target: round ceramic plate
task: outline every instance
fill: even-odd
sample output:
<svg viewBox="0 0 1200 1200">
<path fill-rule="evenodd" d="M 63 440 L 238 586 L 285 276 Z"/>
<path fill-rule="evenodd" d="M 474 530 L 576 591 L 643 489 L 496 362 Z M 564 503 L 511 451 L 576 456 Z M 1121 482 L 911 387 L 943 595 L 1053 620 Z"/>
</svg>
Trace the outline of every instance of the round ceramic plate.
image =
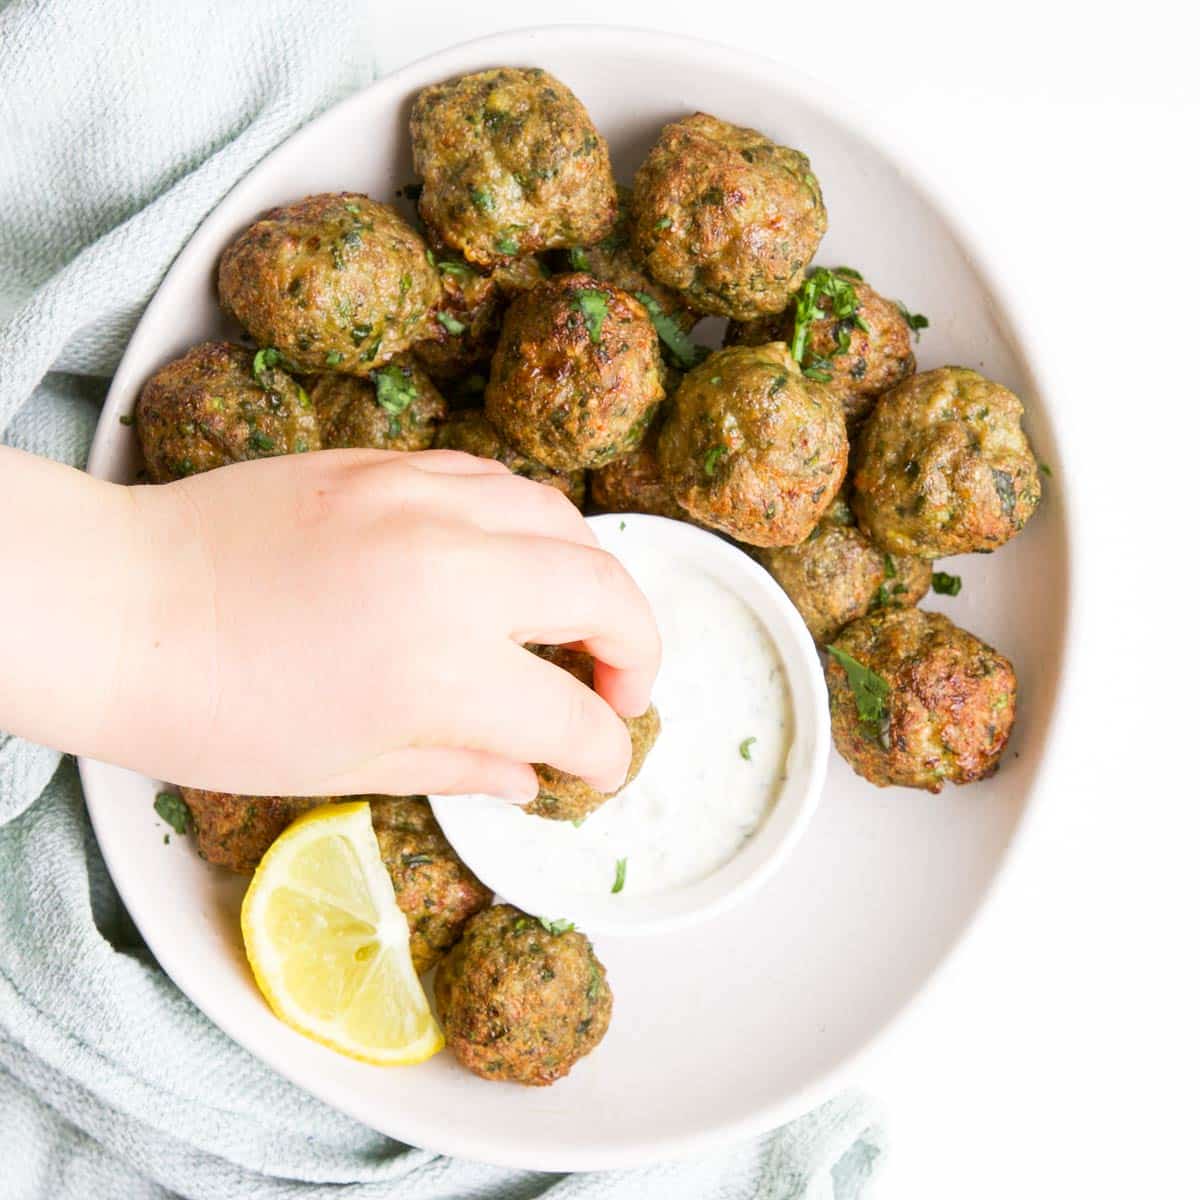
<svg viewBox="0 0 1200 1200">
<path fill-rule="evenodd" d="M 599 939 L 616 998 L 612 1027 L 603 1045 L 554 1088 L 529 1090 L 480 1081 L 444 1053 L 419 1068 L 385 1070 L 344 1059 L 284 1028 L 255 990 L 242 952 L 237 916 L 244 881 L 204 864 L 184 838 L 164 846 L 162 825 L 151 810 L 157 782 L 99 763 L 82 764 L 89 808 L 107 864 L 132 916 L 159 962 L 189 997 L 234 1039 L 310 1092 L 391 1136 L 440 1151 L 530 1168 L 569 1170 L 624 1166 L 680 1155 L 775 1126 L 822 1099 L 851 1063 L 915 997 L 973 919 L 1026 815 L 1053 718 L 1067 627 L 1068 537 L 1057 469 L 1041 509 L 1026 531 L 999 554 L 944 562 L 964 579 L 961 595 L 928 602 L 1012 657 L 1022 686 L 1015 735 L 998 774 L 988 782 L 935 795 L 867 786 L 833 756 L 823 800 L 804 838 L 767 884 L 742 906 L 670 937 Z M 218 312 L 213 274 L 220 249 L 263 210 L 311 192 L 355 189 L 389 201 L 413 176 L 406 126 L 410 105 L 420 87 L 469 71 L 506 64 L 546 67 L 577 92 L 610 142 L 619 179 L 629 179 L 663 123 L 700 108 L 808 151 L 829 205 L 830 227 L 817 261 L 858 267 L 882 293 L 899 297 L 932 320 L 917 349 L 920 367 L 957 363 L 976 367 L 1015 390 L 1028 405 L 1027 428 L 1041 460 L 1061 465 L 1027 330 L 1016 338 L 1016 305 L 947 215 L 952 205 L 937 183 L 915 184 L 916 165 L 884 152 L 863 118 L 788 67 L 688 39 L 636 31 L 561 28 L 503 35 L 447 50 L 380 81 L 304 128 L 244 179 L 202 225 L 171 269 L 135 333 L 111 389 L 91 456 L 90 471 L 112 480 L 132 482 L 138 465 L 134 433 L 119 421 L 152 371 L 207 336 L 236 334 Z"/>
</svg>

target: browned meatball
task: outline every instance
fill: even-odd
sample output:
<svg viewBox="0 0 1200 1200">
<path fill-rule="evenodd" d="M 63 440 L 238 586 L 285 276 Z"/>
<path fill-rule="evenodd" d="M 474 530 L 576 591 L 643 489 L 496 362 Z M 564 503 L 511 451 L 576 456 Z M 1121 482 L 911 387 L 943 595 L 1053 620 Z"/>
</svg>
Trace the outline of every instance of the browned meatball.
<svg viewBox="0 0 1200 1200">
<path fill-rule="evenodd" d="M 590 501 L 600 512 L 620 512 L 643 513 L 692 522 L 692 516 L 677 503 L 663 479 L 658 460 L 659 426 L 657 422 L 647 433 L 639 448 L 588 474 Z"/>
<path fill-rule="evenodd" d="M 504 68 L 483 71 L 421 90 L 411 116 L 414 164 L 423 181 L 419 213 L 438 240 L 462 252 L 468 261 L 487 267 L 519 255 L 598 240 L 608 232 L 616 215 L 616 192 L 607 147 L 582 104 L 566 86 L 544 70 Z"/>
<path fill-rule="evenodd" d="M 904 556 L 894 556 L 877 548 L 856 526 L 823 519 L 804 542 L 794 546 L 758 550 L 755 554 L 796 606 L 814 639 L 822 645 L 837 635 L 845 625 L 876 608 L 916 606 L 930 588 L 933 568 L 927 560 Z"/>
<path fill-rule="evenodd" d="M 523 453 L 558 470 L 600 466 L 637 447 L 664 394 L 664 371 L 657 334 L 644 307 L 622 290 L 581 273 L 554 277 L 518 297 L 507 311 L 485 396 L 485 412 L 502 435 Z"/>
<path fill-rule="evenodd" d="M 444 382 L 456 380 L 489 361 L 497 343 L 503 311 L 513 295 L 534 286 L 544 278 L 540 265 L 534 257 L 517 258 L 487 274 L 472 267 L 450 250 L 437 249 L 434 257 L 442 279 L 442 296 L 422 337 L 412 348 L 411 355 L 434 380 Z"/>
<path fill-rule="evenodd" d="M 782 342 L 758 347 L 732 347 L 718 351 L 685 376 L 671 403 L 659 439 L 658 454 L 664 480 L 678 503 L 700 522 L 755 546 L 788 546 L 804 540 L 833 500 L 843 480 L 848 452 L 846 429 L 837 397 L 825 387 L 806 378 Z"/>
<path fill-rule="evenodd" d="M 239 873 L 251 874 L 273 842 L 298 817 L 311 809 L 330 802 L 328 797 L 267 797 L 239 795 L 180 787 L 180 793 L 190 813 L 198 852 L 207 861 Z"/>
<path fill-rule="evenodd" d="M 832 645 L 827 669 L 833 736 L 837 748 L 856 773 L 879 786 L 898 785 L 938 792 L 944 780 L 964 784 L 985 778 L 995 772 L 1012 729 L 1016 705 L 1016 678 L 1010 661 L 942 615 L 911 608 L 892 608 L 867 615 L 847 626 Z"/>
<path fill-rule="evenodd" d="M 425 797 L 399 797 L 370 796 L 372 821 L 383 859 L 391 877 L 399 907 L 406 914 L 410 933 L 410 950 L 414 967 L 419 975 L 435 965 L 461 935 L 469 919 L 491 904 L 493 896 L 459 857 L 443 834 Z"/>
<path fill-rule="evenodd" d="M 329 374 L 318 377 L 311 383 L 311 394 L 321 426 L 323 444 L 327 448 L 369 448 L 399 451 L 421 451 L 432 445 L 439 424 L 448 412 L 446 402 L 423 371 L 410 361 L 399 360 L 379 369 L 373 381 L 342 375 Z"/>
<path fill-rule="evenodd" d="M 699 113 L 666 126 L 635 178 L 632 203 L 634 248 L 657 281 L 682 293 L 690 305 L 702 311 L 739 320 L 782 311 L 801 282 L 826 228 L 826 214 L 819 186 L 805 154 L 776 144 L 760 133 Z"/>
<path fill-rule="evenodd" d="M 782 340 L 800 351 L 802 368 L 810 378 L 825 383 L 839 395 L 848 425 L 861 421 L 872 408 L 875 398 L 914 371 L 916 363 L 908 320 L 900 305 L 881 296 L 849 268 L 816 269 L 809 275 L 796 299 L 782 313 L 743 323 L 731 322 L 726 334 L 726 345 L 758 345 Z M 799 346 L 797 342 L 797 305 L 801 307 Z"/>
<path fill-rule="evenodd" d="M 271 211 L 248 228 L 221 256 L 217 282 L 222 306 L 241 322 L 259 344 L 277 349 L 302 372 L 330 370 L 364 376 L 404 350 L 424 333 L 430 311 L 442 296 L 438 272 L 427 260 L 424 242 L 395 209 L 356 193 L 314 195 Z"/>
<path fill-rule="evenodd" d="M 635 253 L 631 240 L 630 192 L 628 188 L 618 187 L 619 206 L 617 220 L 610 232 L 600 242 L 584 247 L 573 247 L 564 257 L 571 270 L 586 273 L 611 284 L 632 295 L 645 305 L 647 296 L 657 304 L 660 311 L 683 330 L 689 332 L 701 315 L 689 308 L 681 293 L 660 283 L 651 276 Z"/>
<path fill-rule="evenodd" d="M 1038 466 L 1021 426 L 1023 405 L 1011 391 L 965 367 L 945 367 L 915 375 L 885 393 L 864 425 L 855 450 L 853 505 L 861 525 L 880 546 L 894 553 L 930 558 L 998 548 L 1023 528 L 1041 499 Z"/>
<path fill-rule="evenodd" d="M 157 371 L 144 385 L 136 407 L 136 424 L 149 478 L 158 484 L 248 459 L 318 450 L 322 445 L 315 410 L 305 390 L 277 364 L 277 357 L 225 342 L 204 342 Z"/>
<path fill-rule="evenodd" d="M 493 459 L 502 463 L 514 474 L 556 488 L 582 509 L 585 497 L 585 476 L 583 471 L 556 471 L 522 454 L 503 439 L 481 409 L 469 409 L 452 414 L 438 431 L 435 440 L 436 448 L 457 450 L 480 457 Z"/>
<path fill-rule="evenodd" d="M 539 785 L 538 797 L 525 806 L 525 811 L 537 816 L 557 820 L 580 821 L 615 795 L 637 777 L 661 730 L 659 714 L 652 704 L 642 716 L 623 719 L 631 738 L 632 756 L 628 772 L 622 788 L 612 793 L 602 793 L 581 779 L 547 764 L 535 764 L 535 770 Z M 558 646 L 529 646 L 530 650 L 557 666 L 567 671 L 589 687 L 593 686 L 594 661 L 592 655 Z"/>
<path fill-rule="evenodd" d="M 572 928 L 524 914 L 510 905 L 500 905 L 481 912 L 468 923 L 462 938 L 442 961 L 435 980 L 435 1000 L 449 1046 L 461 1064 L 482 1078 L 545 1087 L 566 1075 L 579 1060 L 597 1047 L 607 1031 L 612 1013 L 612 995 L 604 969 L 586 936 Z"/>
</svg>

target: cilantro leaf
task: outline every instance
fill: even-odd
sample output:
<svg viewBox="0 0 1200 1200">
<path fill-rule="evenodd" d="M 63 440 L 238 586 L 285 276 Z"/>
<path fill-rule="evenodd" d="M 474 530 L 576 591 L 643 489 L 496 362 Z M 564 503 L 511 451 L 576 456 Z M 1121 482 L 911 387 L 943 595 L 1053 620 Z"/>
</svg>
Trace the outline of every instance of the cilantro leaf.
<svg viewBox="0 0 1200 1200">
<path fill-rule="evenodd" d="M 569 922 L 564 919 L 550 920 L 544 917 L 539 917 L 538 920 L 542 927 L 553 936 L 558 936 L 565 933 L 573 931 L 575 927 L 573 922 Z"/>
<path fill-rule="evenodd" d="M 854 696 L 860 723 L 878 739 L 881 737 L 886 713 L 886 700 L 890 690 L 886 681 L 835 645 L 827 645 L 826 649 L 830 655 L 844 670 Z"/>
<path fill-rule="evenodd" d="M 192 816 L 190 810 L 180 794 L 172 792 L 161 792 L 156 795 L 153 807 L 158 816 L 179 835 L 185 835 L 192 828 Z"/>
<path fill-rule="evenodd" d="M 673 318 L 665 312 L 655 298 L 642 291 L 635 291 L 634 296 L 646 309 L 660 340 L 676 364 L 683 370 L 690 370 L 705 358 L 709 352 L 706 348 L 696 345 Z"/>
<path fill-rule="evenodd" d="M 627 865 L 627 858 L 623 857 L 616 861 L 615 879 L 611 889 L 611 894 L 617 894 L 621 892 L 625 885 Z"/>
<path fill-rule="evenodd" d="M 931 324 L 925 315 L 918 313 L 912 313 L 902 301 L 894 300 L 893 302 L 899 310 L 906 323 L 916 336 L 916 340 L 920 341 L 920 332 Z"/>
<path fill-rule="evenodd" d="M 439 311 L 436 315 L 436 319 L 449 334 L 453 336 L 461 336 L 466 330 L 466 325 L 451 314 L 444 311 Z"/>
<path fill-rule="evenodd" d="M 372 373 L 376 389 L 376 403 L 387 412 L 394 416 L 402 415 L 418 397 L 417 387 L 410 370 L 393 364 L 379 369 Z"/>
<path fill-rule="evenodd" d="M 756 737 L 751 736 L 743 739 L 739 746 L 739 753 L 742 758 L 747 761 L 752 761 L 751 748 L 757 741 Z"/>
<path fill-rule="evenodd" d="M 590 340 L 597 344 L 601 342 L 603 323 L 608 314 L 608 297 L 605 292 L 595 289 L 582 289 L 573 297 L 572 306 L 583 314 Z"/>
<path fill-rule="evenodd" d="M 960 593 L 962 586 L 962 580 L 960 576 L 939 571 L 932 573 L 932 588 L 935 593 L 952 596 L 956 596 Z"/>
</svg>

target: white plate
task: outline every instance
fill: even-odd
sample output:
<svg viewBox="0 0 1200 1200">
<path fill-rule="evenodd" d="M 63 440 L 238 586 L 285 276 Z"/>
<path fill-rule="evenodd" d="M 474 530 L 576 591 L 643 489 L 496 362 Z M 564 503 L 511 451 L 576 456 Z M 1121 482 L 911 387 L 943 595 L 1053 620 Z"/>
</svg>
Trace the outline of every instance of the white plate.
<svg viewBox="0 0 1200 1200">
<path fill-rule="evenodd" d="M 985 254 L 963 238 L 906 161 L 903 170 L 863 133 L 870 123 L 790 68 L 711 44 L 637 31 L 560 28 L 501 35 L 448 50 L 380 81 L 304 128 L 239 184 L 198 230 L 145 312 L 111 388 L 89 463 L 94 474 L 128 482 L 137 466 L 133 431 L 119 423 L 150 372 L 204 337 L 233 332 L 218 313 L 212 280 L 220 249 L 262 210 L 314 191 L 357 189 L 386 200 L 413 178 L 406 131 L 408 108 L 418 88 L 466 71 L 502 64 L 537 65 L 553 71 L 578 93 L 611 143 L 619 175 L 627 180 L 664 121 L 703 108 L 809 151 L 825 192 L 831 224 L 818 261 L 856 266 L 886 294 L 897 295 L 933 321 L 918 347 L 920 366 L 959 363 L 977 367 L 1015 390 L 1028 404 L 1027 427 L 1039 457 L 1057 468 L 1037 519 L 1003 552 L 947 563 L 965 579 L 961 596 L 929 601 L 1012 657 L 1022 685 L 1015 735 L 996 778 L 936 796 L 867 786 L 834 757 L 821 807 L 788 861 L 750 902 L 671 938 L 622 938 L 598 944 L 617 997 L 611 1031 L 601 1047 L 555 1087 L 530 1090 L 479 1081 L 444 1054 L 418 1069 L 383 1070 L 343 1059 L 280 1026 L 256 992 L 242 955 L 236 917 L 243 882 L 205 865 L 182 838 L 166 846 L 151 807 L 155 782 L 96 762 L 81 764 L 89 808 L 107 864 L 132 916 L 161 965 L 202 1010 L 244 1046 L 309 1091 L 389 1135 L 436 1150 L 530 1168 L 569 1170 L 625 1166 L 691 1152 L 775 1126 L 823 1098 L 853 1060 L 921 990 L 975 915 L 1024 819 L 1054 713 L 1067 630 L 1068 544 L 1061 461 L 1031 355 L 1031 330 L 1017 343 L 1018 306 L 979 265 Z"/>
<path fill-rule="evenodd" d="M 590 935 L 669 935 L 743 902 L 782 865 L 811 820 L 824 786 L 831 738 L 826 685 L 815 645 L 795 607 L 772 577 L 745 552 L 714 534 L 685 523 L 650 515 L 610 514 L 587 518 L 600 545 L 623 563 L 653 605 L 663 638 L 663 663 L 653 694 L 662 719 L 662 733 L 636 780 L 578 827 L 529 815 L 507 801 L 489 796 L 431 797 L 434 812 L 449 841 L 478 876 L 502 898 L 529 913 L 571 921 Z M 779 703 L 791 716 L 774 728 L 748 722 L 749 695 L 770 703 L 770 656 L 746 686 L 736 683 L 756 642 L 713 636 L 711 611 L 694 603 L 697 589 L 714 588 L 735 607 L 717 609 L 726 629 L 745 612 L 773 650 L 781 690 Z M 731 857 L 680 858 L 680 844 L 696 845 L 688 826 L 745 837 Z M 738 811 L 730 796 L 746 787 L 768 807 L 748 837 L 726 821 Z M 612 892 L 617 859 L 628 865 L 631 886 Z M 753 753 L 739 753 L 740 740 L 752 731 L 762 735 Z M 670 863 L 689 871 L 684 882 L 663 881 Z M 715 851 L 729 855 L 731 844 L 718 840 Z M 637 852 L 638 833 L 651 832 Z M 697 701 L 706 717 L 697 721 Z"/>
</svg>

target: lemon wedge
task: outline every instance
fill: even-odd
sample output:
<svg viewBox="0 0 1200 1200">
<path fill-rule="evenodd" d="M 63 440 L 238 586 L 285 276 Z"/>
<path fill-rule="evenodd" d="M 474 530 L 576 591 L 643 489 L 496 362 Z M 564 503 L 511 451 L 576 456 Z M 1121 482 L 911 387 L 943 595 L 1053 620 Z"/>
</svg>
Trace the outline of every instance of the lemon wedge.
<svg viewBox="0 0 1200 1200">
<path fill-rule="evenodd" d="M 392 882 L 381 858 L 367 802 L 328 804 L 303 815 L 283 832 L 262 858 L 243 901 L 241 924 L 248 959 L 257 984 L 276 1015 L 291 1028 L 343 1054 L 381 1066 L 418 1064 L 441 1050 L 445 1042 L 411 962 L 407 921 L 396 903 Z"/>
</svg>

